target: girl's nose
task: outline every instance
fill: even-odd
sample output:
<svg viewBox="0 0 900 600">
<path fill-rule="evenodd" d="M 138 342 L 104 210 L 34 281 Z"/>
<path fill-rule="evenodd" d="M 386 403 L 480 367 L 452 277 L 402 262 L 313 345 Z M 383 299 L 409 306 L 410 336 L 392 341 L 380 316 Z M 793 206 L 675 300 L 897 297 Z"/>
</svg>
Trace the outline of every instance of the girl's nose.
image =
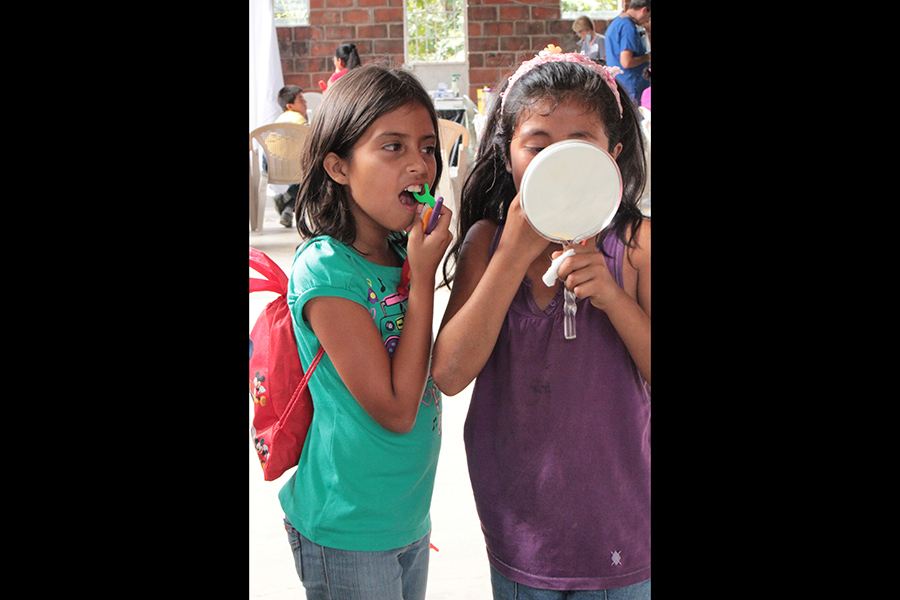
<svg viewBox="0 0 900 600">
<path fill-rule="evenodd" d="M 427 173 L 427 167 L 426 157 L 420 153 L 416 153 L 409 163 L 407 168 L 410 173 Z"/>
</svg>

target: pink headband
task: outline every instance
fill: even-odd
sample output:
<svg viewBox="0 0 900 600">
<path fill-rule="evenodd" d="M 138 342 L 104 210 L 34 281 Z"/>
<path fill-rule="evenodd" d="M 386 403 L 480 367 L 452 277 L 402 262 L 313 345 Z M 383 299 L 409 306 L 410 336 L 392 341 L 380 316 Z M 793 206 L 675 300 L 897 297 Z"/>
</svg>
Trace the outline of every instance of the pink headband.
<svg viewBox="0 0 900 600">
<path fill-rule="evenodd" d="M 533 58 L 522 63 L 511 77 L 505 91 L 501 93 L 501 114 L 505 103 L 505 96 L 519 78 L 538 65 L 553 62 L 572 62 L 584 65 L 599 74 L 612 91 L 616 99 L 620 112 L 620 118 L 623 113 L 621 101 L 615 80 L 616 75 L 622 73 L 620 67 L 608 67 L 597 63 L 580 53 L 562 53 L 561 48 L 550 43 L 545 49 L 541 51 Z"/>
</svg>

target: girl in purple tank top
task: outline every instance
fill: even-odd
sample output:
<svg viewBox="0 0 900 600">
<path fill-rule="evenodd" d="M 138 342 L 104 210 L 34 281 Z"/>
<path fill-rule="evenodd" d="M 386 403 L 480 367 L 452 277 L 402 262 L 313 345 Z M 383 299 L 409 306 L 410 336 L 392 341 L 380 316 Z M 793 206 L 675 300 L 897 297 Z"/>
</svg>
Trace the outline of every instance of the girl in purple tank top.
<svg viewBox="0 0 900 600">
<path fill-rule="evenodd" d="M 519 598 L 576 599 L 602 597 L 624 600 L 650 598 L 650 220 L 642 217 L 637 205 L 645 182 L 645 161 L 638 116 L 625 91 L 615 83 L 614 70 L 550 48 L 521 65 L 505 85 L 488 118 L 473 170 L 464 186 L 459 213 L 459 231 L 443 276 L 453 289 L 433 351 L 432 378 L 445 395 L 457 394 L 477 377 L 464 432 L 471 483 L 486 543 L 495 600 Z M 601 147 L 615 157 L 625 184 L 620 208 L 608 228 L 562 263 L 555 287 L 544 286 L 540 277 L 563 248 L 540 237 L 528 224 L 519 205 L 519 185 L 527 165 L 545 146 L 567 139 L 580 139 Z M 563 336 L 563 285 L 577 295 L 576 338 L 568 341 Z"/>
</svg>

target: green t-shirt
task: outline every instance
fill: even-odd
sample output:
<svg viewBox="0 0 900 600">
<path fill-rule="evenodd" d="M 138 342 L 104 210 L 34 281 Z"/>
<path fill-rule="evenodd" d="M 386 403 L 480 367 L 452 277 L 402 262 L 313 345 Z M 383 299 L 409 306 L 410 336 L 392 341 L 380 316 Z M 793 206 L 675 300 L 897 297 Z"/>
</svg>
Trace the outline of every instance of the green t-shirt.
<svg viewBox="0 0 900 600">
<path fill-rule="evenodd" d="M 441 394 L 429 376 L 413 429 L 407 434 L 396 434 L 382 427 L 359 405 L 340 378 L 326 352 L 310 380 L 309 387 L 314 403 L 313 417 L 296 472 L 279 492 L 279 499 L 289 521 L 302 534 L 319 545 L 345 550 L 382 551 L 404 546 L 426 535 L 431 529 L 429 511 L 441 439 Z M 402 330 L 408 299 L 396 292 L 402 268 L 372 264 L 346 245 L 328 236 L 311 238 L 295 255 L 287 295 L 302 365 L 309 365 L 319 348 L 319 341 L 301 314 L 306 301 L 319 296 L 341 297 L 358 303 L 370 313 L 384 340 L 386 350 L 392 355 Z M 397 253 L 404 258 L 406 249 L 396 246 Z"/>
</svg>

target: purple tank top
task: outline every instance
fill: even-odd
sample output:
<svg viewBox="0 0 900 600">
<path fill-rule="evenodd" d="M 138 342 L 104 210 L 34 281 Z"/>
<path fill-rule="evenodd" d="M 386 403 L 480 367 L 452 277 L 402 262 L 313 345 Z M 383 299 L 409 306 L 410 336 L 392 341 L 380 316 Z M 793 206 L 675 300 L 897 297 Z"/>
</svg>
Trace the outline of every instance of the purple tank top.
<svg viewBox="0 0 900 600">
<path fill-rule="evenodd" d="M 464 430 L 469 473 L 491 564 L 507 578 L 532 587 L 557 590 L 600 589 L 630 585 L 650 578 L 650 397 L 647 386 L 605 313 L 593 307 L 587 298 L 578 302 L 575 340 L 564 340 L 562 287 L 544 311 L 537 309 L 526 277 L 513 300 L 491 356 L 476 380 Z M 608 267 L 621 287 L 624 244 L 611 232 L 604 241 Z M 503 228 L 497 230 L 491 253 Z"/>
</svg>

